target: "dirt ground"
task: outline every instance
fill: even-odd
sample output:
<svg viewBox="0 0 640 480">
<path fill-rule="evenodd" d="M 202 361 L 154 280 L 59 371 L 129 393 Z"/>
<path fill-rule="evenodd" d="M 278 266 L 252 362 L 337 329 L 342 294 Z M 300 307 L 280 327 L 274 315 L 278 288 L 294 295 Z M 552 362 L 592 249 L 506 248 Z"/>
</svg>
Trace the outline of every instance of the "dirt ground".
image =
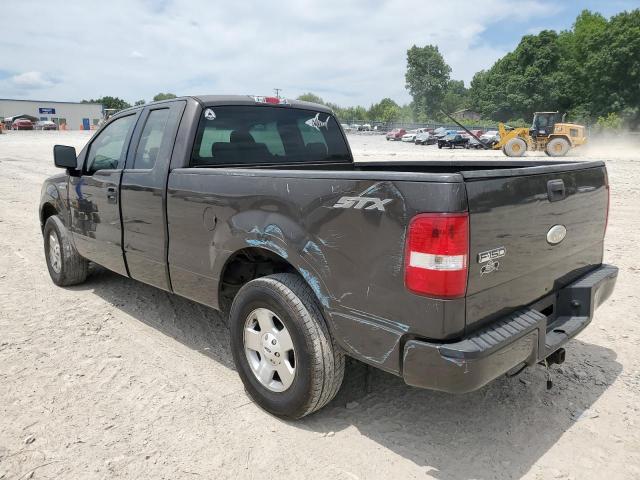
<svg viewBox="0 0 640 480">
<path fill-rule="evenodd" d="M 53 285 L 46 270 L 37 213 L 42 179 L 53 173 L 52 144 L 61 143 L 82 146 L 90 137 L 80 132 L 10 132 L 0 136 L 0 479 L 139 479 L 316 478 L 349 479 L 408 478 L 465 479 L 631 479 L 640 477 L 640 254 L 640 148 L 600 146 L 579 154 L 608 161 L 612 203 L 604 259 L 621 267 L 617 287 L 611 299 L 599 309 L 593 323 L 567 346 L 567 363 L 553 368 L 554 389 L 547 391 L 542 367 L 531 368 L 517 378 L 502 378 L 472 394 L 456 396 L 410 388 L 391 375 L 375 371 L 368 394 L 361 364 L 349 367 L 345 388 L 327 408 L 298 422 L 283 421 L 266 414 L 248 399 L 233 367 L 224 320 L 216 312 L 195 303 L 105 271 L 98 271 L 82 286 L 63 289 Z M 384 141 L 383 137 L 354 135 L 349 139 L 358 160 L 501 157 L 501 152 L 451 151 Z"/>
</svg>

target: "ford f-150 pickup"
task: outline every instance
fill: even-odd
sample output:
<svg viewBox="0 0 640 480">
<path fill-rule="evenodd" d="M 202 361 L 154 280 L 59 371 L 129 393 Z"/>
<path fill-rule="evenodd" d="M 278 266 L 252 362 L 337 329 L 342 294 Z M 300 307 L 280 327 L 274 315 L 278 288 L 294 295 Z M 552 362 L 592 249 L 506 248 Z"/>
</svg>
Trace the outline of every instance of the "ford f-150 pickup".
<svg viewBox="0 0 640 480">
<path fill-rule="evenodd" d="M 120 274 L 228 313 L 232 354 L 248 394 L 267 412 L 297 419 L 322 407 L 334 397 L 342 382 L 346 355 L 401 377 L 409 385 L 455 393 L 476 390 L 498 376 L 540 363 L 562 362 L 565 344 L 590 323 L 596 308 L 612 294 L 618 268 L 602 264 L 609 199 L 607 174 L 604 163 L 535 160 L 388 162 L 354 163 L 345 135 L 330 109 L 315 104 L 269 97 L 231 96 L 200 96 L 161 101 L 119 112 L 100 128 L 78 155 L 73 147 L 55 145 L 54 163 L 66 171 L 45 181 L 39 210 L 47 265 L 52 280 L 61 287 L 85 281 L 90 261 Z"/>
</svg>

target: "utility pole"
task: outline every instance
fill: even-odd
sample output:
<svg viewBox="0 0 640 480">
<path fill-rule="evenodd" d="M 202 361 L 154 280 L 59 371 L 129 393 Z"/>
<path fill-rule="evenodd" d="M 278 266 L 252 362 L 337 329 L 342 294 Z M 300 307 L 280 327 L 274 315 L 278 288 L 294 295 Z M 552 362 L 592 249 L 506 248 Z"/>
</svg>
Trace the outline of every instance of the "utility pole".
<svg viewBox="0 0 640 480">
<path fill-rule="evenodd" d="M 274 92 L 275 92 L 277 98 L 280 98 L 280 91 L 283 89 L 278 88 L 274 88 Z"/>
</svg>

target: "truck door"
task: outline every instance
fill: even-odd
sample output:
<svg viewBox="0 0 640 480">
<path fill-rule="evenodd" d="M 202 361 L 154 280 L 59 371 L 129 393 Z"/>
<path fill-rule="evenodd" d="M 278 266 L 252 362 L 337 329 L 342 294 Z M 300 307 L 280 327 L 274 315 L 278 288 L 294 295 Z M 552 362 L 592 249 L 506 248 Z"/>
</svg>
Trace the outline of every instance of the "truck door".
<svg viewBox="0 0 640 480">
<path fill-rule="evenodd" d="M 169 166 L 179 122 L 186 104 L 185 100 L 146 107 L 134 133 L 121 183 L 121 208 L 123 224 L 123 241 L 125 256 L 130 276 L 135 279 L 166 290 L 171 290 L 167 265 L 166 186 Z"/>
<path fill-rule="evenodd" d="M 119 201 L 119 189 L 121 176 L 130 139 L 138 116 L 138 112 L 120 116 L 112 121 L 93 138 L 87 148 L 81 175 L 70 177 L 70 188 L 69 193 L 71 217 L 71 229 L 77 250 L 84 257 L 122 275 L 127 275 L 122 248 L 122 236 Z"/>
</svg>

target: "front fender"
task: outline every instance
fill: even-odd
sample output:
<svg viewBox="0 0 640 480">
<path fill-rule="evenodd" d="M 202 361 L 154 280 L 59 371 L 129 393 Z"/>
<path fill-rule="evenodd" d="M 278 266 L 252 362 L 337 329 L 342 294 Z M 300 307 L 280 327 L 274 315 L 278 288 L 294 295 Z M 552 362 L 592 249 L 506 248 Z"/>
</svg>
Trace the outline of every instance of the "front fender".
<svg viewBox="0 0 640 480">
<path fill-rule="evenodd" d="M 65 174 L 60 174 L 46 179 L 42 186 L 39 207 L 39 218 L 42 229 L 46 220 L 53 210 L 58 214 L 65 227 L 69 228 L 70 215 L 69 215 L 68 192 L 68 176 Z"/>
</svg>

